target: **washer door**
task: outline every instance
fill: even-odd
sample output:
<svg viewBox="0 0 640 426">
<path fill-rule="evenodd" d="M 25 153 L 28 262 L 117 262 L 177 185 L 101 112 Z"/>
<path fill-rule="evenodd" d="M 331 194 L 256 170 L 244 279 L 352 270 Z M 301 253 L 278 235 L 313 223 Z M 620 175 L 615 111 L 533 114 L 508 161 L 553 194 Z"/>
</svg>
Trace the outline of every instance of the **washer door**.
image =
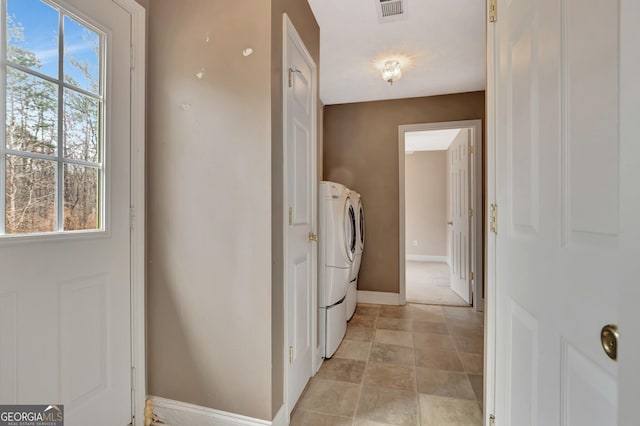
<svg viewBox="0 0 640 426">
<path fill-rule="evenodd" d="M 363 208 L 362 203 L 359 203 L 359 238 L 360 250 L 361 252 L 364 248 L 365 236 L 365 223 L 364 212 Z"/>
<path fill-rule="evenodd" d="M 346 253 L 348 258 L 350 262 L 353 262 L 355 254 L 357 238 L 356 237 L 356 221 L 355 210 L 349 198 L 347 198 L 345 202 L 344 228 L 345 246 Z"/>
</svg>

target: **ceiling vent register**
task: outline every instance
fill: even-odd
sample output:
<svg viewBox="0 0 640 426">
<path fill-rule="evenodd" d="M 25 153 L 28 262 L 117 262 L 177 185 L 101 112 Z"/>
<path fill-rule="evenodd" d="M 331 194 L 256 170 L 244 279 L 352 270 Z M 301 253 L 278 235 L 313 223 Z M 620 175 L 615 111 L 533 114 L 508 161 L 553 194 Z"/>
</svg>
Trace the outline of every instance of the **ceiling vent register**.
<svg viewBox="0 0 640 426">
<path fill-rule="evenodd" d="M 380 23 L 392 22 L 406 19 L 406 0 L 375 0 L 377 9 L 378 19 Z"/>
</svg>

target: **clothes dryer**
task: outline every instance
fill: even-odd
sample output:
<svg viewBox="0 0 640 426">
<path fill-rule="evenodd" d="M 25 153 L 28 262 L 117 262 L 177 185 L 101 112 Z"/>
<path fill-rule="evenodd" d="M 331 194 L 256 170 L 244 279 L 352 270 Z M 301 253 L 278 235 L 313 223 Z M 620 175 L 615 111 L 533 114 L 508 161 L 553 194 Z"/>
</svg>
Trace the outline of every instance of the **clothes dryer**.
<svg viewBox="0 0 640 426">
<path fill-rule="evenodd" d="M 346 301 L 347 315 L 347 321 L 355 314 L 357 299 L 357 281 L 363 253 L 364 249 L 365 232 L 364 211 L 360 194 L 350 189 L 350 197 L 355 207 L 356 215 L 356 248 L 354 256 L 354 261 L 351 269 L 347 291 Z"/>
<path fill-rule="evenodd" d="M 336 351 L 346 331 L 346 292 L 357 247 L 356 208 L 351 201 L 346 187 L 340 184 L 332 182 L 321 182 L 319 192 L 319 283 L 318 281 L 320 320 L 320 338 L 321 350 L 325 358 L 330 358 Z"/>
</svg>

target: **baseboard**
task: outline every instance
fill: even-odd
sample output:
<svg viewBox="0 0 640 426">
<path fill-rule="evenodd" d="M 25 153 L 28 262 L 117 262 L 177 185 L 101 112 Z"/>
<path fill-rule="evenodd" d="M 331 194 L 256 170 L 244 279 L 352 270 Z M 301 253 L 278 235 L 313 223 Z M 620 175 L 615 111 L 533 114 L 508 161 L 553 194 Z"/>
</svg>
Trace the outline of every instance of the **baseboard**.
<svg viewBox="0 0 640 426">
<path fill-rule="evenodd" d="M 287 416 L 284 404 L 280 409 L 272 421 L 268 421 L 254 418 L 196 405 L 154 396 L 148 396 L 154 407 L 154 415 L 163 422 L 162 425 L 171 426 L 259 426 L 287 426 Z"/>
<path fill-rule="evenodd" d="M 449 263 L 449 260 L 447 256 L 443 256 L 421 255 L 413 255 L 407 254 L 406 256 L 406 260 L 408 261 L 427 262 L 436 262 Z"/>
<path fill-rule="evenodd" d="M 357 302 L 360 303 L 376 304 L 389 305 L 400 305 L 400 295 L 397 293 L 384 292 L 368 291 L 358 290 L 357 295 Z"/>
</svg>

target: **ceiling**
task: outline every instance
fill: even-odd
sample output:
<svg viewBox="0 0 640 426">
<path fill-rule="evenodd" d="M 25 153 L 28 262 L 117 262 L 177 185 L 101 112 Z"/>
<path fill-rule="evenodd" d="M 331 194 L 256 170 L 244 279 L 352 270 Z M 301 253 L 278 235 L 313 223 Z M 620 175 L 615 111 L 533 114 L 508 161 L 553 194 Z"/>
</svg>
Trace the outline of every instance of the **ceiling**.
<svg viewBox="0 0 640 426">
<path fill-rule="evenodd" d="M 379 23 L 377 10 L 381 0 L 308 0 L 320 27 L 320 98 L 325 105 L 332 104 L 426 96 L 484 90 L 485 82 L 485 2 L 477 0 L 403 0 L 404 19 L 393 22 Z M 390 85 L 383 80 L 380 73 L 384 60 L 399 59 L 403 74 L 400 80 Z"/>
<path fill-rule="evenodd" d="M 405 153 L 412 153 L 418 151 L 428 151 L 447 150 L 453 141 L 458 135 L 462 129 L 447 129 L 443 130 L 433 130 L 425 131 L 405 132 Z"/>
</svg>

